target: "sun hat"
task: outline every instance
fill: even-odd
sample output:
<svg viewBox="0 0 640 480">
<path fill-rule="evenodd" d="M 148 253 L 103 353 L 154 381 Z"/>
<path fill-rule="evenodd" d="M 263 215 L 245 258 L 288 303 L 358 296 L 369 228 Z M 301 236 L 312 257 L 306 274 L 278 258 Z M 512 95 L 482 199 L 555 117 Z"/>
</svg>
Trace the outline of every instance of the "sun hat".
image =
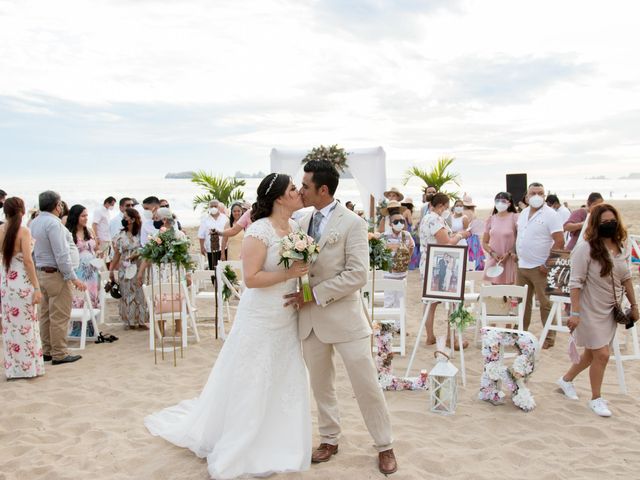
<svg viewBox="0 0 640 480">
<path fill-rule="evenodd" d="M 411 197 L 406 197 L 401 203 L 401 205 L 406 207 L 408 208 L 412 208 L 414 205 L 413 201 Z"/>
<path fill-rule="evenodd" d="M 400 198 L 400 202 L 401 201 L 404 199 L 404 195 L 401 193 L 397 187 L 391 187 L 390 190 L 384 192 L 384 196 L 387 198 L 389 198 L 389 194 L 393 193 L 397 194 Z"/>
<path fill-rule="evenodd" d="M 470 208 L 474 208 L 477 206 L 473 203 L 472 198 L 472 197 L 466 193 L 465 193 L 463 197 L 463 206 L 466 207 Z"/>
<path fill-rule="evenodd" d="M 386 207 L 381 208 L 381 213 L 385 216 L 389 215 L 389 210 L 397 208 L 401 214 L 403 212 L 406 210 L 406 207 L 404 206 L 399 202 L 395 200 L 391 200 L 386 206 Z"/>
</svg>

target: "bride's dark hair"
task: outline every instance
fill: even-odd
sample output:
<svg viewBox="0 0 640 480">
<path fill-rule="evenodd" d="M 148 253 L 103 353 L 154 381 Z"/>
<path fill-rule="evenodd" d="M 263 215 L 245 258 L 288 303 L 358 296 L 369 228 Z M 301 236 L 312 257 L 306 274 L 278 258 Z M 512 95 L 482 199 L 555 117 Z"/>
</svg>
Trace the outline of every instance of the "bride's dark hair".
<svg viewBox="0 0 640 480">
<path fill-rule="evenodd" d="M 289 185 L 290 181 L 289 175 L 276 173 L 271 173 L 262 180 L 257 190 L 257 197 L 256 201 L 252 206 L 251 220 L 254 222 L 261 218 L 269 217 L 273 210 L 275 200 L 285 194 Z"/>
</svg>

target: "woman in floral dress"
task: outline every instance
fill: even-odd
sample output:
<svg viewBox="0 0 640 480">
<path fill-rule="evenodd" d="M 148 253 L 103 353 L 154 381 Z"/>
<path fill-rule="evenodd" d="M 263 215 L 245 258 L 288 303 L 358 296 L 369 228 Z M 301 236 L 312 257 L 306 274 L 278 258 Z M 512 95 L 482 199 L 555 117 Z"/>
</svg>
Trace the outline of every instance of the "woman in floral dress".
<svg viewBox="0 0 640 480">
<path fill-rule="evenodd" d="M 113 282 L 115 278 L 115 272 L 118 271 L 118 282 L 122 296 L 120 300 L 119 312 L 121 319 L 126 327 L 147 329 L 148 312 L 142 287 L 136 283 L 136 275 L 141 264 L 139 254 L 141 246 L 140 239 L 141 220 L 137 210 L 128 207 L 124 212 L 122 221 L 123 229 L 113 240 L 115 254 L 110 266 L 110 277 Z"/>
<path fill-rule="evenodd" d="M 4 211 L 7 222 L 0 226 L 0 247 L 2 254 L 0 293 L 2 300 L 2 326 L 5 374 L 8 379 L 37 377 L 45 374 L 42 348 L 35 305 L 39 303 L 42 297 L 32 257 L 32 241 L 30 231 L 21 225 L 25 210 L 24 203 L 20 198 L 12 197 L 4 202 Z"/>
<path fill-rule="evenodd" d="M 96 243 L 91 230 L 87 227 L 88 223 L 88 211 L 83 205 L 75 205 L 70 208 L 66 226 L 71 233 L 73 240 L 79 251 L 79 265 L 76 270 L 76 274 L 81 281 L 87 286 L 87 290 L 91 298 L 92 308 L 100 308 L 99 299 L 99 269 L 95 266 L 96 260 L 96 255 L 95 251 Z M 73 322 L 71 336 L 79 337 L 81 333 L 81 321 Z M 74 296 L 73 301 L 73 308 L 83 308 L 84 304 L 84 297 Z M 87 325 L 87 336 L 92 337 L 96 334 L 90 321 Z"/>
</svg>

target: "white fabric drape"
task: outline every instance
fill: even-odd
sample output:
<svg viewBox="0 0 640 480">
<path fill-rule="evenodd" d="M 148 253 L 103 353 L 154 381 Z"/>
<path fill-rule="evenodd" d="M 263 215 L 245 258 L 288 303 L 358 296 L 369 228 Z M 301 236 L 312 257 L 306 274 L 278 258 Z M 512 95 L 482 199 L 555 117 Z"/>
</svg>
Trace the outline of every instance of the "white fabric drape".
<svg viewBox="0 0 640 480">
<path fill-rule="evenodd" d="M 369 195 L 374 195 L 377 202 L 383 198 L 383 193 L 386 188 L 386 155 L 382 146 L 373 148 L 351 149 L 345 149 L 348 153 L 348 169 L 353 176 L 359 189 L 362 204 L 368 214 Z M 273 148 L 270 155 L 271 163 L 271 171 L 285 173 L 292 176 L 298 183 L 301 178 L 303 171 L 302 160 L 310 150 L 294 150 Z"/>
</svg>

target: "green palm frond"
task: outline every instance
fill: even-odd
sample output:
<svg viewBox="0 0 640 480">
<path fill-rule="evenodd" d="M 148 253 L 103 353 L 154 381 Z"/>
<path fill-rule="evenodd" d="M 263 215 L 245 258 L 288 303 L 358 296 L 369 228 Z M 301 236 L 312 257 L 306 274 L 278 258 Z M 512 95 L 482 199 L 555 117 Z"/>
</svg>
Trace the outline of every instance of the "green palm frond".
<svg viewBox="0 0 640 480">
<path fill-rule="evenodd" d="M 402 182 L 405 186 L 413 177 L 423 181 L 425 186 L 433 186 L 440 192 L 445 193 L 457 199 L 459 192 L 448 192 L 443 188 L 448 184 L 454 184 L 459 186 L 459 174 L 447 170 L 453 163 L 455 159 L 452 157 L 440 157 L 437 161 L 435 166 L 430 170 L 420 168 L 415 166 L 405 171 Z"/>
<path fill-rule="evenodd" d="M 215 176 L 202 170 L 194 173 L 191 179 L 192 182 L 203 188 L 207 192 L 196 196 L 193 200 L 193 206 L 194 210 L 201 206 L 206 207 L 210 201 L 216 199 L 228 206 L 233 201 L 242 199 L 244 195 L 240 187 L 244 187 L 246 184 L 245 180 L 231 177 Z"/>
</svg>

